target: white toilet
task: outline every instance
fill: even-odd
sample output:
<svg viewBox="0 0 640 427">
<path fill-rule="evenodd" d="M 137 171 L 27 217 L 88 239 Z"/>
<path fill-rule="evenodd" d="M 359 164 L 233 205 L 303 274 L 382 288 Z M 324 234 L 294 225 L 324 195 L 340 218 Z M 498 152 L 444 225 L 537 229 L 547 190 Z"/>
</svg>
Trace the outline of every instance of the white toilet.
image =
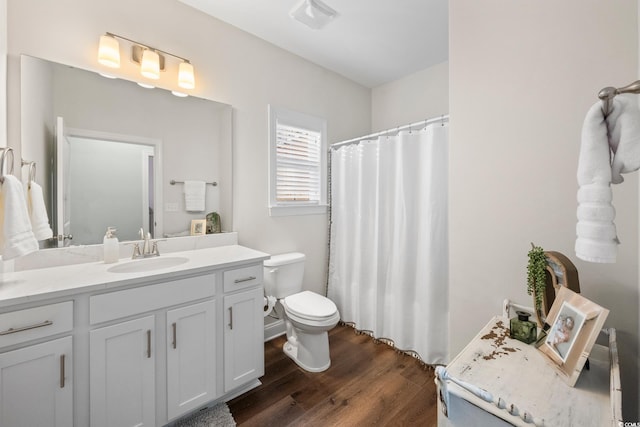
<svg viewBox="0 0 640 427">
<path fill-rule="evenodd" d="M 264 282 L 266 295 L 276 297 L 284 308 L 287 340 L 283 347 L 284 353 L 302 368 L 310 372 L 320 372 L 329 368 L 330 362 L 328 335 L 327 331 L 336 326 L 340 318 L 336 305 L 326 297 L 310 291 L 301 291 L 304 268 L 305 255 L 301 253 L 288 253 L 273 256 L 268 260 L 264 260 Z"/>
</svg>

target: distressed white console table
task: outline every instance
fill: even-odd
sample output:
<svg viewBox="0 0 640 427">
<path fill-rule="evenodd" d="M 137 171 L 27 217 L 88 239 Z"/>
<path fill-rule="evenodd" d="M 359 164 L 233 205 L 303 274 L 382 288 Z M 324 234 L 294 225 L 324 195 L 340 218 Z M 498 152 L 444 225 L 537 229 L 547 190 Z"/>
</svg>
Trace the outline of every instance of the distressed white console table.
<svg viewBox="0 0 640 427">
<path fill-rule="evenodd" d="M 496 315 L 446 368 L 437 368 L 436 379 L 438 390 L 438 426 L 531 426 L 535 425 L 554 426 L 617 426 L 621 418 L 621 393 L 617 352 L 614 328 L 602 332 L 609 334 L 609 347 L 595 344 L 589 356 L 590 370 L 583 369 L 574 388 L 563 382 L 549 360 L 532 345 L 528 345 L 509 337 L 509 319 Z"/>
</svg>

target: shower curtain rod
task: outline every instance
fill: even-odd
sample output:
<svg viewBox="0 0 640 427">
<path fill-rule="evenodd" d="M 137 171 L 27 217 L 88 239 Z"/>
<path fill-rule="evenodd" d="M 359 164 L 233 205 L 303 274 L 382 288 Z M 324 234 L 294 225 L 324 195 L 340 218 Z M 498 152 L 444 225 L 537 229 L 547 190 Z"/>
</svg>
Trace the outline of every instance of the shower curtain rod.
<svg viewBox="0 0 640 427">
<path fill-rule="evenodd" d="M 380 136 L 387 135 L 392 133 L 396 133 L 402 130 L 421 127 L 425 127 L 430 124 L 440 122 L 444 123 L 449 121 L 449 114 L 424 120 L 408 125 L 401 126 L 389 129 L 368 135 L 332 144 L 327 151 L 338 148 L 342 146 L 351 144 L 359 142 L 363 140 L 371 139 Z"/>
</svg>

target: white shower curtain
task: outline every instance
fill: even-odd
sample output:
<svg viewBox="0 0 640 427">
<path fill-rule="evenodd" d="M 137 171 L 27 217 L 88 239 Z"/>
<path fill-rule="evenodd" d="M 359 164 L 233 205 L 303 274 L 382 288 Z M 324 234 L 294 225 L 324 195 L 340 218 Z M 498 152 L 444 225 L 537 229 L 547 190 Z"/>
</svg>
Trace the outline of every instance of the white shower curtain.
<svg viewBox="0 0 640 427">
<path fill-rule="evenodd" d="M 332 150 L 331 165 L 331 226 L 328 295 L 338 306 L 342 321 L 353 323 L 357 329 L 371 331 L 374 337 L 390 339 L 398 349 L 415 352 L 426 364 L 447 364 L 448 332 L 448 243 L 447 220 L 447 156 L 448 126 L 438 123 L 417 131 L 404 131 L 395 136 L 385 136 Z"/>
</svg>

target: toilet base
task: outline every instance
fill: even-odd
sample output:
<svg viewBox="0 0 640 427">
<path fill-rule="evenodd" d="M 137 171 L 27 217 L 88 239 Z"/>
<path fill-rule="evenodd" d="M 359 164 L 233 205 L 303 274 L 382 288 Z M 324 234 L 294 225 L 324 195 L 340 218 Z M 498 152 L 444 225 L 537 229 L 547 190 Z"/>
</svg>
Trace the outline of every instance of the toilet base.
<svg viewBox="0 0 640 427">
<path fill-rule="evenodd" d="M 322 372 L 326 370 L 330 367 L 331 363 L 330 359 L 320 366 L 310 366 L 302 362 L 298 357 L 298 346 L 294 345 L 287 341 L 283 346 L 283 350 L 286 355 L 290 358 L 299 366 L 303 369 L 309 372 Z"/>
</svg>

